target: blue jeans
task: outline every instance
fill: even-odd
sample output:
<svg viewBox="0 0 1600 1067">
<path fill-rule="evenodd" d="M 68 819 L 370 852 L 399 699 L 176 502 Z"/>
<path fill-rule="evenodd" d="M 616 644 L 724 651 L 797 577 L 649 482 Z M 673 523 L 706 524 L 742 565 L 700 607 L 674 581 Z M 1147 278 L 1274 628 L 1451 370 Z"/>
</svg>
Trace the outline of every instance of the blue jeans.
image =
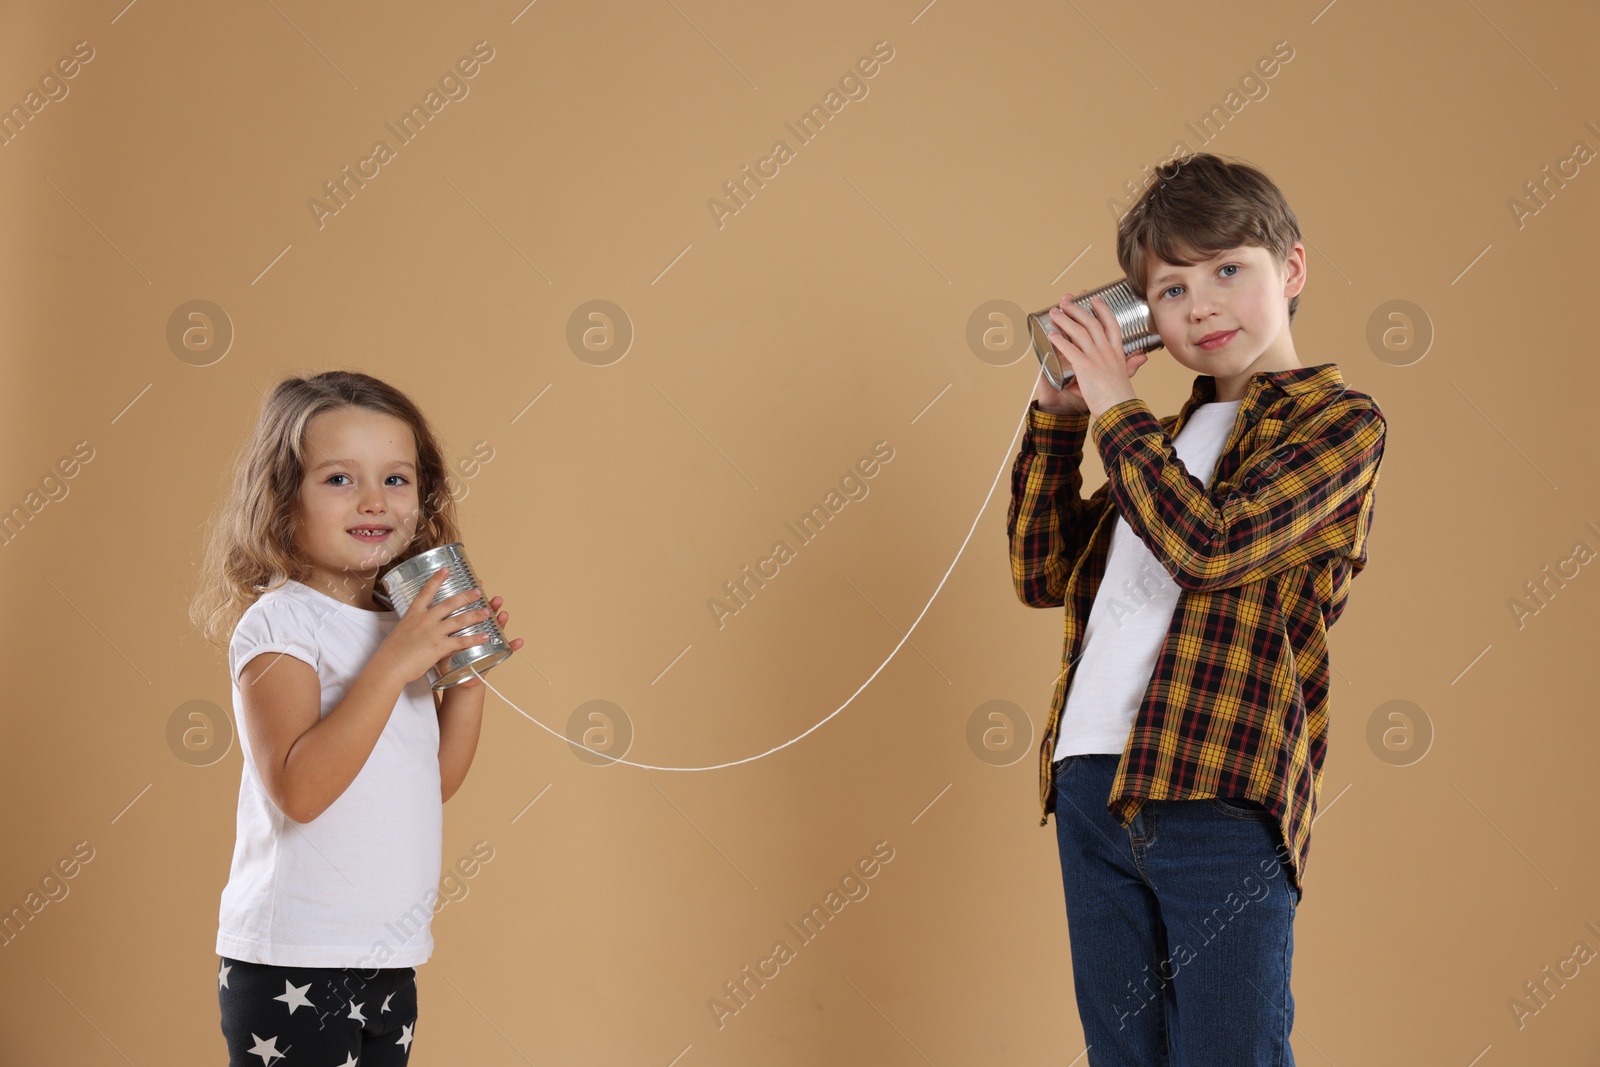
<svg viewBox="0 0 1600 1067">
<path fill-rule="evenodd" d="M 1294 1067 L 1290 1038 L 1295 1007 L 1290 987 L 1294 913 L 1300 898 L 1280 849 L 1281 834 L 1273 817 L 1258 803 L 1242 799 L 1148 800 L 1125 829 L 1106 810 L 1112 781 L 1121 757 L 1112 753 L 1068 756 L 1055 764 L 1056 822 L 1065 891 L 1075 993 L 1091 1067 Z"/>
</svg>

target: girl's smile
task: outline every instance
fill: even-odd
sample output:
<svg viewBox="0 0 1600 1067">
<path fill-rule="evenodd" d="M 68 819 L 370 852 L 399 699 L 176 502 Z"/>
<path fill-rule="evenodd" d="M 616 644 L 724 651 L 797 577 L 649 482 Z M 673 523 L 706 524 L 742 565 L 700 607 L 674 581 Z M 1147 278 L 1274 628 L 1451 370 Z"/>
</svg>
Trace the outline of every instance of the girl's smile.
<svg viewBox="0 0 1600 1067">
<path fill-rule="evenodd" d="M 372 527 L 358 527 L 347 531 L 361 541 L 372 543 L 380 542 L 388 538 L 393 531 L 391 527 Z"/>
</svg>

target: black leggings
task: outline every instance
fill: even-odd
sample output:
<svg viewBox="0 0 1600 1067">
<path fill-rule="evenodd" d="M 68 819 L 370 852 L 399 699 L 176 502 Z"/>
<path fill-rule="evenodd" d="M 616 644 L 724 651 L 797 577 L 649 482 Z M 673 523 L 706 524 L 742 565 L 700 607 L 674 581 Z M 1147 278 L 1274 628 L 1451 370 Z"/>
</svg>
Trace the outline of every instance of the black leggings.
<svg viewBox="0 0 1600 1067">
<path fill-rule="evenodd" d="M 417 1020 L 416 970 L 412 967 L 379 969 L 292 967 L 266 965 L 221 957 L 218 975 L 221 1027 L 227 1042 L 230 1067 L 274 1067 L 279 1057 L 294 1053 L 293 1061 L 332 1064 L 357 1061 L 363 1067 L 406 1067 Z"/>
</svg>

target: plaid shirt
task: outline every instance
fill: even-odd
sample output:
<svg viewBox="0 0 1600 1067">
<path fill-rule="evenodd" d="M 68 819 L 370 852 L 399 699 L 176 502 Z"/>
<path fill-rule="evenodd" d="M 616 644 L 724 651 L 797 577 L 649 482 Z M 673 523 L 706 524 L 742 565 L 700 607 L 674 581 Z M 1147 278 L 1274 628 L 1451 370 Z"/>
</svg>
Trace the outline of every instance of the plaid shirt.
<svg viewBox="0 0 1600 1067">
<path fill-rule="evenodd" d="M 1042 826 L 1054 808 L 1052 765 L 1063 707 L 1119 515 L 1179 585 L 1179 598 L 1106 801 L 1111 814 L 1125 827 L 1147 799 L 1249 798 L 1262 803 L 1279 823 L 1293 882 L 1301 890 L 1327 745 L 1329 668 L 1326 632 L 1343 611 L 1352 579 L 1363 569 L 1387 424 L 1372 397 L 1346 388 L 1336 364 L 1253 373 L 1209 487 L 1189 475 L 1172 442 L 1196 406 L 1214 399 L 1216 378 L 1200 374 L 1178 415 L 1158 420 L 1141 398 L 1119 402 L 1099 414 L 1052 414 L 1030 404 L 1028 427 L 1014 467 L 1007 525 L 1014 585 L 1021 600 L 1031 607 L 1065 606 L 1064 658 L 1040 752 Z M 1089 432 L 1102 458 L 1108 481 L 1085 501 L 1079 462 Z"/>
</svg>

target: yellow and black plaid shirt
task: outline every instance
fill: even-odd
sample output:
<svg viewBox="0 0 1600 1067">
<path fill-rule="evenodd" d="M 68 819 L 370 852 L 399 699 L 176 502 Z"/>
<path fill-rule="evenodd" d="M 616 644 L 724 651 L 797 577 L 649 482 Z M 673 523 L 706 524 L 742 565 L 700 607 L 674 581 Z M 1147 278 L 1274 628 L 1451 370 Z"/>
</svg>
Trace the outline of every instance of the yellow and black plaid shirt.
<svg viewBox="0 0 1600 1067">
<path fill-rule="evenodd" d="M 1351 581 L 1363 568 L 1387 423 L 1372 397 L 1346 387 L 1336 364 L 1254 373 L 1208 487 L 1188 473 L 1172 442 L 1195 407 L 1215 399 L 1215 377 L 1200 374 L 1178 415 L 1158 420 L 1141 398 L 1120 402 L 1098 414 L 1051 414 L 1033 404 L 1014 469 L 1007 525 L 1015 589 L 1025 605 L 1065 608 L 1064 658 L 1040 752 L 1042 826 L 1054 808 L 1052 769 L 1062 711 L 1119 515 L 1162 563 L 1181 592 L 1113 782 L 1107 810 L 1125 827 L 1147 799 L 1250 798 L 1263 804 L 1279 822 L 1294 884 L 1301 888 L 1328 738 L 1329 668 L 1326 632 L 1343 611 Z M 1108 481 L 1085 501 L 1080 466 L 1085 437 L 1092 432 Z"/>
</svg>

